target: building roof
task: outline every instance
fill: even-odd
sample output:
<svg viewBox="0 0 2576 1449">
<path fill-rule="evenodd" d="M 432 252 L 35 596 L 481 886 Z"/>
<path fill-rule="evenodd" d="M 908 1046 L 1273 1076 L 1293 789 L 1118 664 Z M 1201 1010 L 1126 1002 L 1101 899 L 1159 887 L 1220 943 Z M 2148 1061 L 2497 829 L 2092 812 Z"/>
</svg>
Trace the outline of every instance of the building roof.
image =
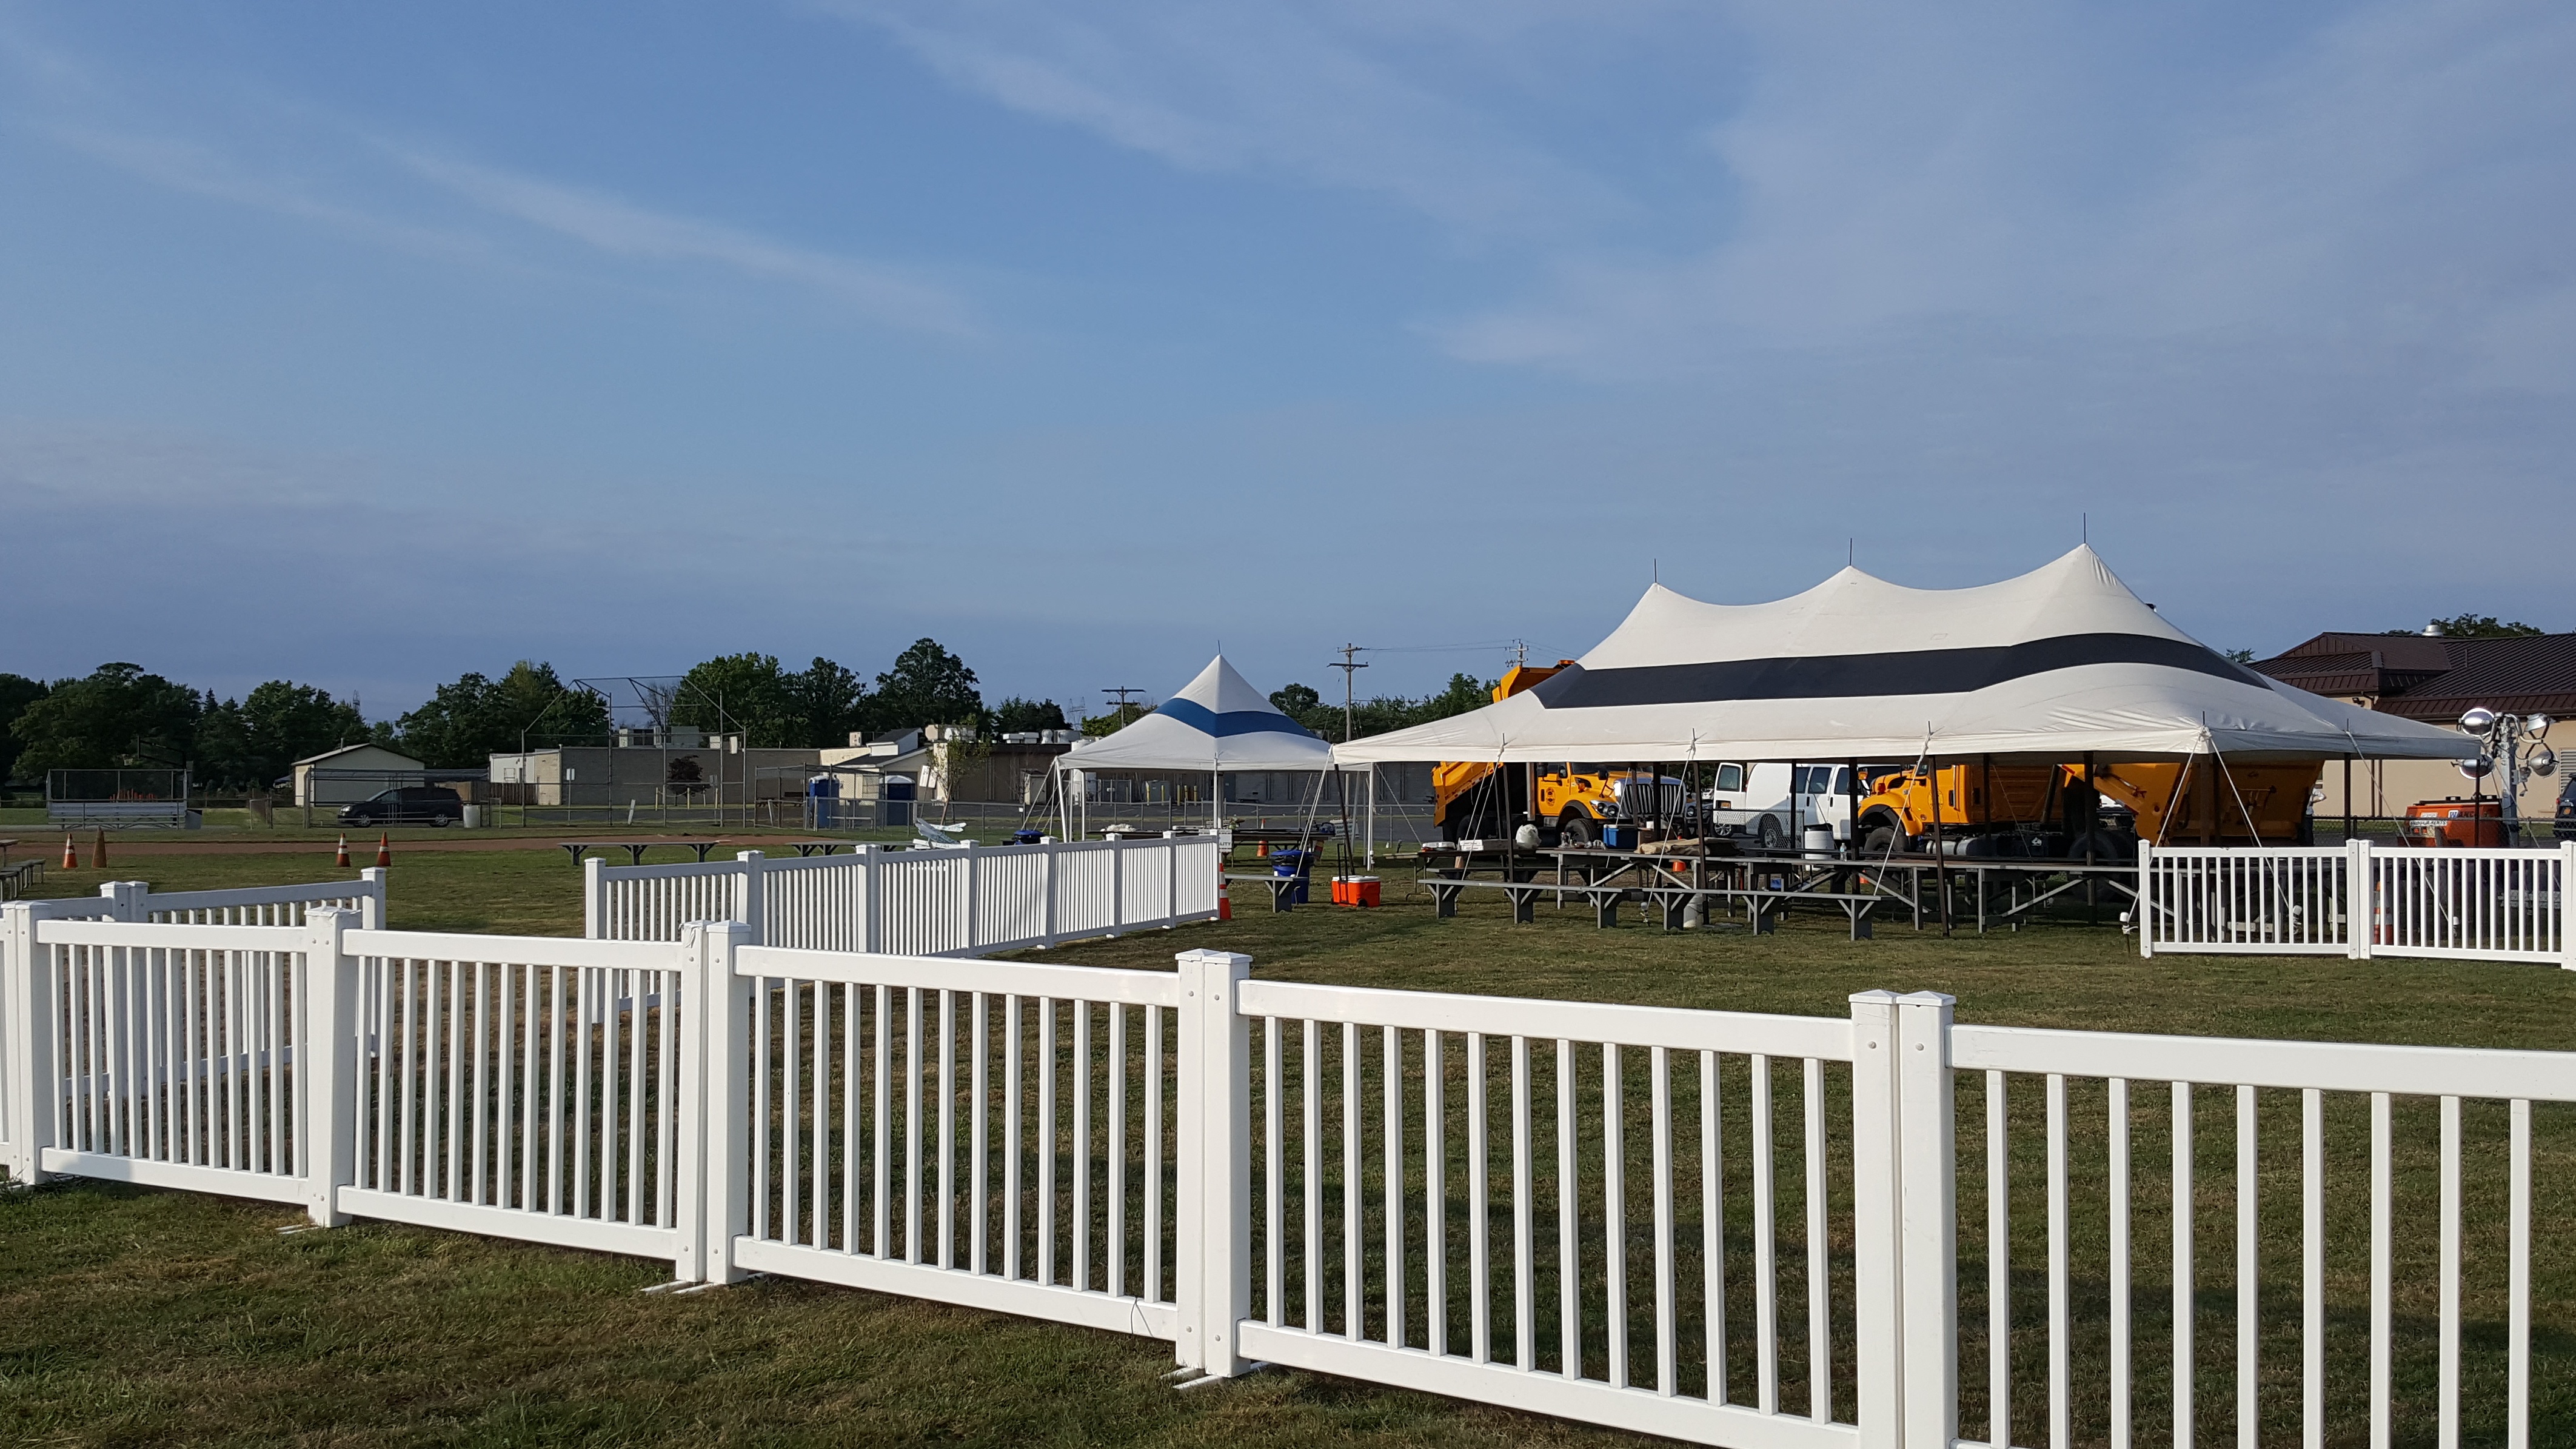
<svg viewBox="0 0 2576 1449">
<path fill-rule="evenodd" d="M 425 767 L 425 762 L 371 741 L 362 741 L 293 761 L 295 767 L 313 766 L 360 751 L 373 751 L 407 763 L 409 768 L 420 769 Z"/>
<path fill-rule="evenodd" d="M 2495 638 L 2323 633 L 2273 658 L 2253 663 L 2254 670 L 2312 693 L 2369 698 L 2380 712 L 2447 725 L 2475 705 L 2508 712 L 2576 715 L 2576 632 Z"/>
</svg>

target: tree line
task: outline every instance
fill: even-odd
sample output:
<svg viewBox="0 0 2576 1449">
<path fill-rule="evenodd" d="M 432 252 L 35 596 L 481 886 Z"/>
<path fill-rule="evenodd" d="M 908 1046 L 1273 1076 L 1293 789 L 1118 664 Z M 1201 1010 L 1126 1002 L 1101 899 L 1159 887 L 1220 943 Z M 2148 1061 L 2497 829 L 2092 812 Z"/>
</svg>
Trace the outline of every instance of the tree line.
<svg viewBox="0 0 2576 1449">
<path fill-rule="evenodd" d="M 1269 696 L 1272 705 L 1321 738 L 1335 742 L 1371 736 L 1459 715 L 1490 704 L 1498 681 L 1480 680 L 1468 673 L 1454 673 L 1442 690 L 1416 699 L 1395 695 L 1381 695 L 1354 701 L 1347 710 L 1343 704 L 1326 701 L 1314 687 L 1292 682 Z"/>
<path fill-rule="evenodd" d="M 0 671 L 0 779 L 34 781 L 56 768 L 188 768 L 199 786 L 223 790 L 264 788 L 288 774 L 295 762 L 349 744 L 377 743 L 438 768 L 479 768 L 496 752 L 609 742 L 613 732 L 611 701 L 597 691 L 562 678 L 550 663 L 521 659 L 495 676 L 471 671 L 437 687 L 420 707 L 388 720 L 368 721 L 358 700 L 290 680 L 269 680 L 236 699 L 177 683 L 129 662 L 104 663 L 87 676 L 46 682 Z M 788 669 L 774 656 L 749 651 L 702 661 L 677 679 L 646 683 L 641 704 L 651 726 L 741 735 L 754 747 L 831 748 L 864 736 L 934 724 L 976 728 L 987 735 L 1068 728 L 1063 710 L 1053 701 L 1008 697 L 988 706 L 973 668 L 931 638 L 922 638 L 871 679 L 819 655 L 801 669 Z M 1417 699 L 1383 694 L 1354 703 L 1346 736 L 1344 707 L 1295 682 L 1269 696 L 1274 705 L 1325 740 L 1368 736 L 1467 712 L 1489 702 L 1494 684 L 1460 672 L 1440 691 Z M 1086 723 L 1093 734 L 1109 732 L 1150 711 L 1135 706 Z"/>
<path fill-rule="evenodd" d="M 495 676 L 471 671 L 437 687 L 421 706 L 390 720 L 368 721 L 357 698 L 337 699 L 324 689 L 287 680 L 269 680 L 235 700 L 175 682 L 127 661 L 103 664 L 87 676 L 46 682 L 0 671 L 0 780 L 40 780 L 54 768 L 187 768 L 201 787 L 258 790 L 288 774 L 295 761 L 355 743 L 378 743 L 437 768 L 479 768 L 492 754 L 561 745 L 608 743 L 613 731 L 611 702 L 597 691 L 563 679 L 550 663 L 520 660 Z M 846 745 L 851 737 L 938 723 L 1007 732 L 1066 728 L 1064 713 L 1053 701 L 1006 698 L 988 708 L 973 669 L 935 641 L 924 637 L 871 680 L 820 656 L 802 670 L 788 670 L 773 656 L 747 652 L 700 662 L 675 682 L 648 683 L 641 703 L 651 725 L 744 735 L 749 746 L 819 748 Z"/>
</svg>

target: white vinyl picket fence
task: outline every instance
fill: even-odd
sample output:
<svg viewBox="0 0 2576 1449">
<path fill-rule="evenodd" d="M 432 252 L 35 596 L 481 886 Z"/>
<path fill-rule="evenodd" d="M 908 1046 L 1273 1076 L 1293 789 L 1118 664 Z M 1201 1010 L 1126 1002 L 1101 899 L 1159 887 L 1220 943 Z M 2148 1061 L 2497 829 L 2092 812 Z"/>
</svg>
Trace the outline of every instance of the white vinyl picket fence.
<svg viewBox="0 0 2576 1449">
<path fill-rule="evenodd" d="M 2542 963 L 2576 967 L 2576 891 L 2576 841 L 2548 849 L 2378 848 L 2365 839 L 2337 847 L 2141 847 L 2137 911 L 2141 952 L 2387 956 Z"/>
<path fill-rule="evenodd" d="M 787 948 L 932 956 L 968 956 L 1055 945 L 1070 940 L 1174 926 L 1216 915 L 1222 852 L 1217 836 L 1199 836 L 888 851 L 861 845 L 851 854 L 789 859 L 746 850 L 730 861 L 620 867 L 592 857 L 584 861 L 585 935 L 597 939 L 673 941 L 690 921 L 729 919 L 749 924 L 760 943 Z"/>
<path fill-rule="evenodd" d="M 384 923 L 387 871 L 369 867 L 358 880 L 157 894 L 143 881 L 103 882 L 97 895 L 18 903 L 28 920 L 287 926 L 301 925 L 309 911 L 330 908 L 353 912 L 367 925 Z M 20 1028 L 18 997 L 0 992 L 0 1162 L 10 1161 L 20 1114 L 13 1094 L 25 1090 L 10 1067 L 12 1044 Z M 218 1003 L 228 1003 L 230 989 L 275 991 L 276 985 L 261 974 L 266 968 L 209 956 L 195 980 Z M 237 1157 L 251 1145 L 226 1135 L 222 1120 L 197 1117 L 172 1119 L 170 1126 L 199 1158 L 210 1161 L 220 1139 L 225 1152 Z M 15 979 L 19 968 L 12 953 L 22 948 L 13 936 L 0 932 L 0 983 Z M 228 1054 L 210 1051 L 204 1059 L 219 1076 Z M 221 1030 L 228 1019 L 218 1014 L 201 1023 L 210 1030 Z M 108 1079 L 83 1076 L 83 1091 L 98 1087 Z M 201 1130 L 207 1134 L 200 1143 L 184 1134 Z M 157 1130 L 148 1115 L 140 1130 Z M 103 1012 L 95 1025 L 110 1020 Z"/>
<path fill-rule="evenodd" d="M 2531 1281 L 2538 1175 L 2576 1157 L 2575 1054 L 2126 1035 L 1954 1024 L 1949 997 L 1862 992 L 1845 1018 L 1787 1017 L 1252 981 L 1244 956 L 1189 951 L 1173 973 L 756 946 L 749 923 L 689 925 L 676 943 L 466 936 L 359 929 L 352 913 L 318 910 L 292 928 L 53 919 L 6 906 L 10 1174 L 74 1174 L 297 1203 L 319 1224 L 367 1217 L 664 1259 L 689 1283 L 783 1274 L 1164 1339 L 1182 1364 L 1226 1377 L 1269 1362 L 1740 1449 L 2131 1443 L 2153 1417 L 2194 1438 L 2530 1443 L 2535 1330 Z M 2564 1353 L 2545 1361 L 2565 1402 Z"/>
</svg>

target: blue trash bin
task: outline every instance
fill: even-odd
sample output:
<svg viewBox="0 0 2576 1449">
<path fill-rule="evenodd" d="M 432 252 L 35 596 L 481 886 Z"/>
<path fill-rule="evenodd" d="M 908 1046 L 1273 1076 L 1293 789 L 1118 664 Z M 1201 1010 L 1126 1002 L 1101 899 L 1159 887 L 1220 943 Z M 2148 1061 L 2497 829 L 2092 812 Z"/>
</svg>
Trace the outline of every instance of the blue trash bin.
<svg viewBox="0 0 2576 1449">
<path fill-rule="evenodd" d="M 1299 881 L 1290 897 L 1292 904 L 1308 904 L 1309 883 L 1305 874 L 1313 853 L 1295 848 L 1287 848 L 1270 852 L 1275 877 L 1284 878 L 1294 877 Z"/>
</svg>

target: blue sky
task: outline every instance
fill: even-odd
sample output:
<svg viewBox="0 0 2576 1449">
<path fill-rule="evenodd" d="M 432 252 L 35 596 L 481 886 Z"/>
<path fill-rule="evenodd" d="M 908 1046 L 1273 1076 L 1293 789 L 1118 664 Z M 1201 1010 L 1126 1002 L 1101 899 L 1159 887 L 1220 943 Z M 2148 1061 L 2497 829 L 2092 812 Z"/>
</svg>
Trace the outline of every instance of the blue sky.
<svg viewBox="0 0 2576 1449">
<path fill-rule="evenodd" d="M 1364 688 L 1427 691 L 1454 668 L 1496 673 L 1505 639 L 1572 654 L 1608 632 L 1650 578 L 1722 602 L 1777 598 L 1844 564 L 1927 587 L 1998 579 L 2091 540 L 2142 594 L 2208 643 L 2270 651 L 2324 628 L 2390 628 L 2469 608 L 2574 629 L 2566 586 L 2576 434 L 2576 10 L 2543 4 L 1925 5 L 1383 0 L 1301 4 L 878 3 L 360 6 L 0 3 L 0 482 L 13 618 L 0 668 L 53 677 L 118 657 L 228 691 L 287 675 L 399 711 L 457 672 L 543 657 L 571 675 L 659 674 L 744 647 L 874 671 L 922 633 L 965 654 L 989 688 L 1097 707 L 1102 686 L 1178 687 L 1220 642 L 1265 689 L 1294 678 L 1331 690 L 1334 645 L 1382 645 Z"/>
</svg>

